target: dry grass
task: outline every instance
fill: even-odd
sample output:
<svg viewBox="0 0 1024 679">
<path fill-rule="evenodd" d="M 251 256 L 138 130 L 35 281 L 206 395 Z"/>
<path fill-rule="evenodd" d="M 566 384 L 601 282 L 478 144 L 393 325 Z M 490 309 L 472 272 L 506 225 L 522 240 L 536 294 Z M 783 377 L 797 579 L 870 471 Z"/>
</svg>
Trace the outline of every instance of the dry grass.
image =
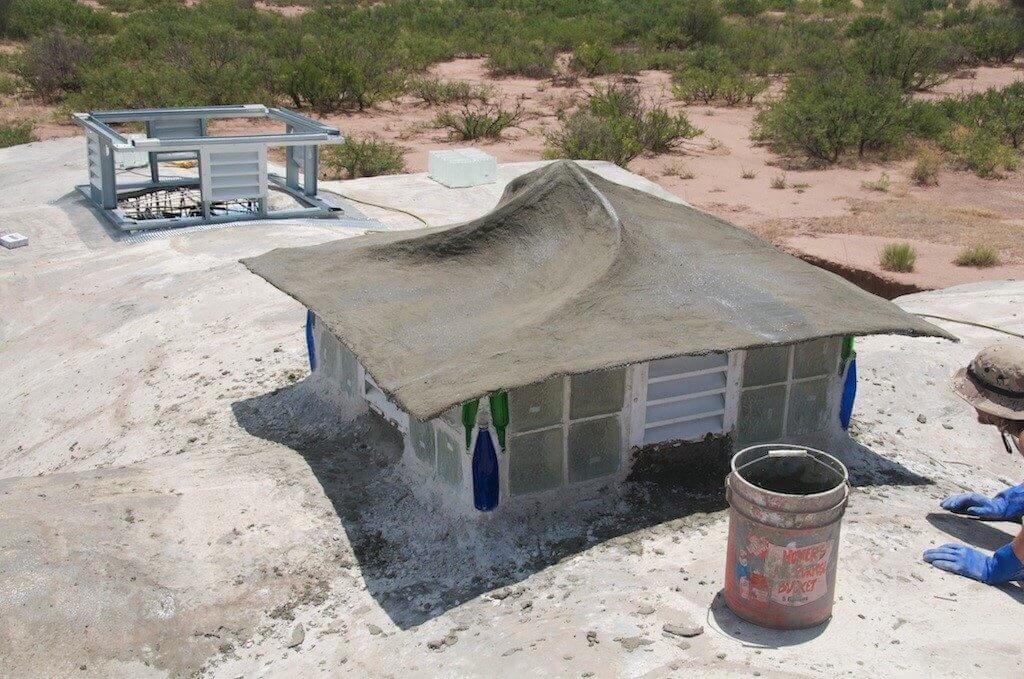
<svg viewBox="0 0 1024 679">
<path fill-rule="evenodd" d="M 916 157 L 915 164 L 911 171 L 911 179 L 915 185 L 922 186 L 934 186 L 938 184 L 938 176 L 942 163 L 941 155 L 933 149 L 926 148 L 921 150 Z"/>
<path fill-rule="evenodd" d="M 752 230 L 774 243 L 781 243 L 794 233 L 811 234 L 855 234 L 880 237 L 893 240 L 913 240 L 952 246 L 958 246 L 983 239 L 986 245 L 1001 253 L 1004 263 L 1014 263 L 1024 260 L 1024 224 L 1004 221 L 999 213 L 975 209 L 956 208 L 907 197 L 897 200 L 875 201 L 856 201 L 851 203 L 851 214 L 801 219 L 772 219 L 753 225 Z"/>
<path fill-rule="evenodd" d="M 986 245 L 978 245 L 966 248 L 959 253 L 954 262 L 957 266 L 983 268 L 998 266 L 1001 262 L 998 252 L 994 249 Z"/>
<path fill-rule="evenodd" d="M 786 174 L 781 174 L 772 178 L 770 182 L 770 186 L 772 189 L 781 190 L 787 188 Z"/>
<path fill-rule="evenodd" d="M 891 187 L 891 181 L 887 173 L 883 173 L 877 180 L 865 181 L 861 183 L 861 187 L 866 190 L 886 193 L 890 191 Z"/>
<path fill-rule="evenodd" d="M 881 255 L 879 263 L 882 269 L 888 271 L 907 273 L 913 271 L 917 258 L 917 251 L 908 243 L 893 243 L 885 246 Z"/>
</svg>

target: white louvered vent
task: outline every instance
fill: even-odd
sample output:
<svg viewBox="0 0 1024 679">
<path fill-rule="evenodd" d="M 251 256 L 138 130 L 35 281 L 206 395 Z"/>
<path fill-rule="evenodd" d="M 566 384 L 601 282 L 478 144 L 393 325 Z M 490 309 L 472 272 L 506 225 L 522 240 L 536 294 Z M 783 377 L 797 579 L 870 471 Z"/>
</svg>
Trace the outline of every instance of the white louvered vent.
<svg viewBox="0 0 1024 679">
<path fill-rule="evenodd" d="M 646 395 L 643 444 L 650 444 L 674 440 L 697 440 L 709 433 L 719 434 L 724 431 L 729 364 L 728 355 L 723 353 L 698 356 L 685 356 L 654 361 L 649 364 Z"/>
</svg>

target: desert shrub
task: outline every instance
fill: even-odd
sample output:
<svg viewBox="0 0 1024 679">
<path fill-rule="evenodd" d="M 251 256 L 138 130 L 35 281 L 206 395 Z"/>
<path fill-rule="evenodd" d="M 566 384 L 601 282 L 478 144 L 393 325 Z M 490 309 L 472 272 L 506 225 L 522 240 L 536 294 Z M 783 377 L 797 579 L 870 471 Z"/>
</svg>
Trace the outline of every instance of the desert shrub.
<svg viewBox="0 0 1024 679">
<path fill-rule="evenodd" d="M 1018 81 L 1000 90 L 994 89 L 962 99 L 959 119 L 970 126 L 979 126 L 988 129 L 1004 143 L 1018 150 L 1024 145 L 1024 82 Z"/>
<path fill-rule="evenodd" d="M 764 0 L 723 0 L 723 8 L 727 14 L 749 17 L 755 16 L 761 13 L 766 9 Z"/>
<path fill-rule="evenodd" d="M 886 6 L 893 17 L 899 22 L 907 24 L 920 23 L 927 12 L 938 10 L 945 9 L 949 0 L 887 0 Z"/>
<path fill-rule="evenodd" d="M 850 38 L 859 38 L 879 33 L 887 30 L 891 30 L 893 24 L 885 18 L 881 16 L 872 14 L 867 14 L 854 17 L 846 28 L 845 35 Z"/>
<path fill-rule="evenodd" d="M 590 77 L 622 72 L 623 60 L 617 51 L 606 43 L 583 43 L 575 47 L 569 62 L 569 67 L 573 72 Z"/>
<path fill-rule="evenodd" d="M 686 48 L 701 44 L 714 44 L 722 41 L 726 32 L 725 23 L 718 7 L 712 0 L 689 0 L 672 4 L 663 22 L 656 28 L 655 39 L 657 43 L 665 47 L 676 48 Z"/>
<path fill-rule="evenodd" d="M 1024 19 L 1018 14 L 1010 12 L 1000 12 L 979 8 L 951 14 L 944 21 L 954 25 L 953 35 L 957 37 L 964 51 L 978 61 L 992 63 L 1009 63 L 1019 54 L 1024 46 Z"/>
<path fill-rule="evenodd" d="M 679 144 L 682 140 L 696 136 L 700 133 L 683 114 L 672 114 L 662 107 L 644 102 L 636 85 L 617 84 L 597 89 L 575 110 L 562 116 L 561 128 L 547 135 L 546 157 L 604 160 L 623 166 L 642 153 L 665 153 Z"/>
<path fill-rule="evenodd" d="M 913 272 L 917 257 L 916 250 L 908 243 L 893 243 L 885 246 L 880 258 L 880 265 L 882 269 L 895 272 Z"/>
<path fill-rule="evenodd" d="M 26 39 L 46 33 L 57 27 L 61 27 L 80 33 L 108 32 L 116 26 L 112 15 L 106 11 L 93 9 L 75 0 L 0 0 L 0 36 L 18 39 Z"/>
<path fill-rule="evenodd" d="M 859 39 L 854 49 L 853 57 L 862 67 L 868 78 L 878 82 L 894 81 L 903 92 L 930 89 L 945 81 L 952 62 L 948 42 L 936 35 L 902 29 L 876 31 Z"/>
<path fill-rule="evenodd" d="M 962 250 L 957 256 L 953 262 L 958 266 L 984 268 L 998 266 L 1001 262 L 998 252 L 994 248 L 984 245 L 976 245 Z"/>
<path fill-rule="evenodd" d="M 4 73 L 0 73 L 0 95 L 9 95 L 16 94 L 21 87 L 21 82 L 17 77 Z"/>
<path fill-rule="evenodd" d="M 853 9 L 853 5 L 852 0 L 820 0 L 820 8 L 829 12 L 838 14 L 851 12 Z"/>
<path fill-rule="evenodd" d="M 756 115 L 753 135 L 756 140 L 766 141 L 779 153 L 802 154 L 814 160 L 831 163 L 848 151 L 855 150 L 861 157 L 869 150 L 885 150 L 895 147 L 907 134 L 909 109 L 904 95 L 894 83 L 873 83 L 861 73 L 841 69 L 799 74 L 791 80 L 783 96 L 769 103 Z"/>
<path fill-rule="evenodd" d="M 778 190 L 783 190 L 787 188 L 787 181 L 785 173 L 774 176 L 771 180 L 769 184 L 770 188 Z"/>
<path fill-rule="evenodd" d="M 495 87 L 485 84 L 476 84 L 464 81 L 447 81 L 438 79 L 422 78 L 415 78 L 408 81 L 405 86 L 406 93 L 432 106 L 436 105 L 467 104 L 475 102 L 487 103 L 495 96 Z"/>
<path fill-rule="evenodd" d="M 921 186 L 934 186 L 938 184 L 938 174 L 941 168 L 942 162 L 941 156 L 933 150 L 927 148 L 921 150 L 916 156 L 914 165 L 911 171 L 910 177 L 914 184 Z"/>
<path fill-rule="evenodd" d="M 499 139 L 505 129 L 518 125 L 524 115 L 521 99 L 515 103 L 514 107 L 508 108 L 501 102 L 486 104 L 464 105 L 457 109 L 440 112 L 434 121 L 437 127 L 448 131 L 450 137 L 458 140 Z"/>
<path fill-rule="evenodd" d="M 768 88 L 768 79 L 753 77 L 743 73 L 699 68 L 695 68 L 675 73 L 673 77 L 673 92 L 676 97 L 688 104 L 700 102 L 706 104 L 719 103 L 729 107 L 743 104 L 751 105 L 757 96 Z"/>
<path fill-rule="evenodd" d="M 989 130 L 984 128 L 969 129 L 962 127 L 956 127 L 950 131 L 942 141 L 943 147 L 950 154 L 953 164 L 961 168 L 971 170 L 981 178 L 1001 178 L 1005 171 L 1015 171 L 1019 166 L 1019 156 L 1013 148 L 1005 144 Z"/>
<path fill-rule="evenodd" d="M 322 41 L 308 44 L 299 58 L 288 62 L 280 84 L 296 106 L 307 105 L 319 112 L 326 113 L 346 108 L 354 108 L 360 111 L 380 100 L 390 97 L 400 89 L 398 55 L 381 44 L 351 44 L 346 41 L 333 44 Z"/>
<path fill-rule="evenodd" d="M 33 39 L 24 52 L 20 69 L 20 75 L 29 85 L 35 93 L 48 100 L 55 100 L 60 94 L 77 90 L 81 87 L 82 67 L 89 54 L 89 50 L 84 40 L 77 36 L 70 35 L 61 28 L 56 28 Z"/>
<path fill-rule="evenodd" d="M 341 144 L 324 147 L 321 151 L 322 164 L 325 170 L 325 178 L 358 178 L 400 173 L 405 170 L 403 150 L 395 144 L 379 139 L 367 139 L 359 140 L 349 137 Z"/>
<path fill-rule="evenodd" d="M 35 138 L 32 132 L 32 127 L 31 123 L 0 123 L 0 148 L 4 148 L 16 145 L 32 142 Z"/>
<path fill-rule="evenodd" d="M 508 76 L 519 76 L 538 79 L 551 76 L 555 66 L 556 48 L 552 45 L 537 41 L 527 43 L 514 43 L 496 46 L 491 52 L 486 62 L 486 66 L 491 75 L 499 77 Z"/>
</svg>

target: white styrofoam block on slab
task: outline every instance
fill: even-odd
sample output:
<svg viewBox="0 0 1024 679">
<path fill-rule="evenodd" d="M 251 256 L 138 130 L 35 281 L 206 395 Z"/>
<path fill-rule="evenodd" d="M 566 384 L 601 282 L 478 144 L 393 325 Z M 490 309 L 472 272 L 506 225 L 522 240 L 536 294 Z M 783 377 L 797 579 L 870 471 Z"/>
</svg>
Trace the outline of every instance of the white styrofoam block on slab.
<svg viewBox="0 0 1024 679">
<path fill-rule="evenodd" d="M 428 176 L 438 182 L 450 188 L 461 188 L 496 182 L 497 176 L 497 163 L 496 158 L 479 149 L 470 148 L 430 151 L 428 157 Z"/>
<path fill-rule="evenodd" d="M 4 248 L 11 249 L 27 246 L 28 244 L 28 237 L 18 233 L 7 233 L 9 234 L 0 235 L 0 243 Z"/>
</svg>

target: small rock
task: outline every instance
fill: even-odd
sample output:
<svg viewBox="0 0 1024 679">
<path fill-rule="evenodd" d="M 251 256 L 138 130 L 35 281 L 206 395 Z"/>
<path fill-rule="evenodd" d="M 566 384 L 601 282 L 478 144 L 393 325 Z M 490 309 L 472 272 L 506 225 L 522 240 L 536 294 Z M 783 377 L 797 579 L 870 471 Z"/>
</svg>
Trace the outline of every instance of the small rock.
<svg viewBox="0 0 1024 679">
<path fill-rule="evenodd" d="M 954 426 L 948 422 L 944 422 L 942 425 L 945 429 L 949 430 L 953 430 Z"/>
<path fill-rule="evenodd" d="M 638 615 L 650 615 L 655 612 L 655 608 L 648 604 L 642 604 L 637 610 Z"/>
<path fill-rule="evenodd" d="M 427 643 L 427 647 L 432 650 L 437 650 L 441 649 L 446 645 L 445 638 L 430 640 Z"/>
<path fill-rule="evenodd" d="M 383 630 L 378 626 L 372 623 L 367 625 L 367 628 L 371 635 L 378 636 L 383 634 Z"/>
<path fill-rule="evenodd" d="M 923 414 L 918 414 L 917 419 L 919 423 L 923 424 L 927 423 L 927 417 L 922 413 Z"/>
<path fill-rule="evenodd" d="M 492 592 L 491 597 L 493 599 L 499 600 L 503 600 L 508 597 L 512 594 L 511 588 L 503 588 Z"/>
<path fill-rule="evenodd" d="M 691 647 L 691 643 L 687 641 L 683 640 L 678 643 L 676 646 L 682 650 L 689 650 Z"/>
<path fill-rule="evenodd" d="M 639 636 L 633 636 L 631 637 L 621 637 L 615 638 L 626 650 L 631 652 L 643 646 L 654 643 L 650 640 Z"/>
<path fill-rule="evenodd" d="M 293 648 L 299 646 L 303 643 L 305 636 L 305 631 L 302 624 L 298 623 L 293 629 L 288 644 L 288 648 Z"/>
<path fill-rule="evenodd" d="M 598 637 L 596 631 L 591 630 L 587 632 L 586 636 L 589 646 L 597 645 L 599 642 Z"/>
<path fill-rule="evenodd" d="M 720 653 L 715 656 L 720 660 L 724 660 L 726 658 L 726 654 L 724 653 Z"/>
<path fill-rule="evenodd" d="M 663 631 L 671 635 L 689 638 L 695 637 L 701 635 L 704 631 L 703 626 L 699 625 L 687 624 L 665 623 L 663 626 Z"/>
</svg>

